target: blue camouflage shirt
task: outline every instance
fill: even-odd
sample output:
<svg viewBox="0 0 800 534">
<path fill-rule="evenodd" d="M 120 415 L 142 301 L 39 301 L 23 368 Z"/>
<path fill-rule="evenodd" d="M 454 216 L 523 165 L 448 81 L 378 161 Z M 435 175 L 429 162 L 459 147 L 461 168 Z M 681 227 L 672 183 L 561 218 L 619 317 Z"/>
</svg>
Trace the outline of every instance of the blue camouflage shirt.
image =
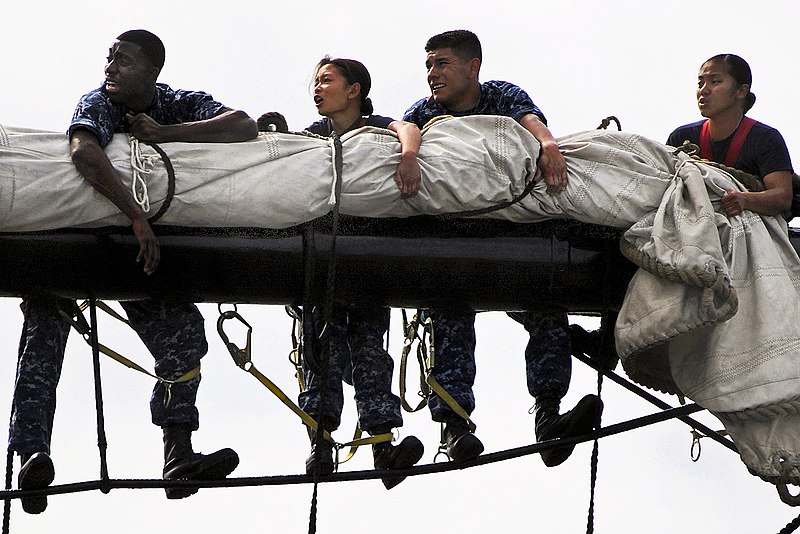
<svg viewBox="0 0 800 534">
<path fill-rule="evenodd" d="M 154 98 L 150 108 L 146 113 L 158 123 L 164 125 L 169 125 L 210 119 L 226 109 L 224 105 L 214 100 L 210 94 L 198 91 L 174 90 L 165 84 L 159 83 L 156 87 Z M 107 146 L 115 133 L 128 132 L 128 124 L 125 115 L 129 110 L 121 105 L 110 100 L 101 87 L 83 95 L 77 106 L 67 133 L 68 139 L 76 128 L 86 128 L 97 136 L 102 147 Z"/>
<path fill-rule="evenodd" d="M 371 115 L 367 117 L 363 117 L 348 128 L 347 132 L 351 131 L 360 127 L 372 126 L 386 129 L 395 120 L 391 118 L 377 115 Z M 333 129 L 329 118 L 326 117 L 316 122 L 304 129 L 319 136 L 331 137 Z"/>
<path fill-rule="evenodd" d="M 494 80 L 481 83 L 481 95 L 478 105 L 473 109 L 461 112 L 452 111 L 437 103 L 432 96 L 420 100 L 411 106 L 403 116 L 403 120 L 413 123 L 422 128 L 427 122 L 436 117 L 444 115 L 461 116 L 484 115 L 491 115 L 508 116 L 518 121 L 525 115 L 531 113 L 535 115 L 546 125 L 546 119 L 543 113 L 533 102 L 527 93 L 519 87 L 508 82 Z"/>
</svg>

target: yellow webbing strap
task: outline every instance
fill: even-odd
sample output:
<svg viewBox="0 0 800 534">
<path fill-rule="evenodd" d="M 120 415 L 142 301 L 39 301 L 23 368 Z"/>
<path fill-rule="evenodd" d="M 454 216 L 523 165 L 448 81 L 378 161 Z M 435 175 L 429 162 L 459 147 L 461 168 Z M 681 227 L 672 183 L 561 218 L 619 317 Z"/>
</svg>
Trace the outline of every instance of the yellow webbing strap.
<svg viewBox="0 0 800 534">
<path fill-rule="evenodd" d="M 167 379 L 157 376 L 133 361 L 112 349 L 98 342 L 98 351 L 131 369 L 138 371 L 152 378 L 165 385 L 166 392 L 165 401 L 165 405 L 168 405 L 171 399 L 171 387 L 173 384 L 185 382 L 194 378 L 200 374 L 201 368 L 199 365 L 176 379 Z M 85 301 L 77 306 L 76 313 L 74 317 L 61 310 L 62 314 L 76 331 L 80 334 L 89 345 L 91 345 L 90 328 L 85 318 L 82 313 L 89 305 L 89 301 Z M 126 324 L 130 325 L 128 321 L 109 306 L 101 301 L 96 301 L 96 306 L 115 318 Z"/>
<path fill-rule="evenodd" d="M 217 323 L 217 330 L 225 345 L 228 349 L 236 365 L 256 378 L 286 406 L 293 412 L 300 417 L 304 424 L 314 431 L 318 430 L 317 421 L 294 402 L 273 382 L 256 368 L 251 359 L 251 349 L 252 327 L 236 310 L 220 311 Z M 337 443 L 327 430 L 323 430 L 323 438 L 334 445 L 337 452 L 337 463 L 344 463 L 352 457 L 359 446 L 393 440 L 393 434 L 387 433 L 361 439 L 361 429 L 357 427 L 353 440 L 345 443 Z M 236 319 L 247 328 L 246 341 L 245 347 L 240 349 L 237 345 L 231 342 L 224 330 L 223 325 L 225 320 Z M 338 450 L 349 446 L 351 449 L 344 460 L 338 460 Z"/>
<path fill-rule="evenodd" d="M 419 311 L 407 326 L 405 344 L 401 358 L 400 384 L 401 394 L 401 403 L 407 411 L 414 412 L 426 405 L 430 391 L 435 392 L 453 411 L 467 422 L 471 432 L 475 432 L 476 426 L 467 413 L 457 402 L 438 382 L 433 375 L 433 371 L 435 364 L 435 358 L 433 324 L 430 316 L 425 317 L 421 325 L 423 330 L 423 336 L 419 337 L 418 332 L 420 326 Z M 421 392 L 423 400 L 418 407 L 412 409 L 405 400 L 405 372 L 407 356 L 414 339 L 419 338 L 418 358 L 422 371 L 423 367 L 424 381 L 421 381 Z M 427 351 L 427 358 L 424 357 L 425 349 L 424 336 L 427 332 L 430 338 L 429 347 Z M 427 384 L 428 390 L 422 383 Z"/>
</svg>

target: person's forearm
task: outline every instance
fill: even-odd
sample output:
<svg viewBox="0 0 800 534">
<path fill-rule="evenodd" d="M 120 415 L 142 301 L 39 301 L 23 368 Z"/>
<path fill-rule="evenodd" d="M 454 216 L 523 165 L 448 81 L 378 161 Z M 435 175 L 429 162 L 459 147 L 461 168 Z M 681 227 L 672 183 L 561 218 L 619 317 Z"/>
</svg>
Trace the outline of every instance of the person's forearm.
<svg viewBox="0 0 800 534">
<path fill-rule="evenodd" d="M 99 145 L 89 144 L 81 144 L 77 141 L 73 141 L 72 160 L 79 174 L 94 188 L 109 200 L 132 221 L 145 218 L 144 213 L 133 197 L 130 191 L 123 183 L 102 149 Z"/>
<path fill-rule="evenodd" d="M 409 158 L 413 158 L 417 157 L 421 143 L 421 134 L 419 128 L 412 124 L 399 121 L 395 121 L 392 125 L 394 130 L 397 134 L 401 147 L 401 157 Z"/>
<path fill-rule="evenodd" d="M 534 114 L 529 114 L 522 117 L 519 122 L 527 130 L 535 137 L 542 147 L 553 144 L 557 146 L 557 143 L 554 137 L 546 125 Z"/>
<path fill-rule="evenodd" d="M 160 126 L 157 142 L 217 142 L 221 143 L 245 141 L 256 138 L 258 132 L 257 123 L 243 111 L 233 110 L 228 110 L 210 119 L 200 121 Z"/>
<path fill-rule="evenodd" d="M 757 192 L 749 192 L 745 194 L 746 196 L 745 208 L 753 212 L 765 215 L 779 215 L 787 211 L 791 208 L 791 196 L 787 201 L 786 197 L 782 191 L 773 189 Z"/>
</svg>

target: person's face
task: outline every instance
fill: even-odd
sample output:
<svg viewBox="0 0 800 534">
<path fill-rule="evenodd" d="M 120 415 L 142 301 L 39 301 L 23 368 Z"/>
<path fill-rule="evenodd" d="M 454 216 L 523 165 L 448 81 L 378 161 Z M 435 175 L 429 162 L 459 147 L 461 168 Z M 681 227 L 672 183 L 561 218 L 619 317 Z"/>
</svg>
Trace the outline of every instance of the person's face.
<svg viewBox="0 0 800 534">
<path fill-rule="evenodd" d="M 428 52 L 426 60 L 427 80 L 430 87 L 432 96 L 436 102 L 452 110 L 462 111 L 466 109 L 460 109 L 462 102 L 472 97 L 470 90 L 477 81 L 478 68 L 480 63 L 478 59 L 465 60 L 456 55 L 451 48 L 443 48 Z"/>
<path fill-rule="evenodd" d="M 743 110 L 744 99 L 749 91 L 749 86 L 739 84 L 728 72 L 723 61 L 712 61 L 706 63 L 702 66 L 698 75 L 697 97 L 698 105 L 701 115 L 707 118 L 712 118 L 722 113 L 734 110 Z"/>
<path fill-rule="evenodd" d="M 105 76 L 104 91 L 113 102 L 132 106 L 136 105 L 149 104 L 148 98 L 152 98 L 152 94 L 158 74 L 158 69 L 154 67 L 138 45 L 133 43 L 116 41 L 110 49 L 105 68 Z"/>
<path fill-rule="evenodd" d="M 319 114 L 323 116 L 330 116 L 347 110 L 352 107 L 360 108 L 360 86 L 358 82 L 350 84 L 338 68 L 332 64 L 327 64 L 320 67 L 315 75 L 313 99 Z"/>
</svg>

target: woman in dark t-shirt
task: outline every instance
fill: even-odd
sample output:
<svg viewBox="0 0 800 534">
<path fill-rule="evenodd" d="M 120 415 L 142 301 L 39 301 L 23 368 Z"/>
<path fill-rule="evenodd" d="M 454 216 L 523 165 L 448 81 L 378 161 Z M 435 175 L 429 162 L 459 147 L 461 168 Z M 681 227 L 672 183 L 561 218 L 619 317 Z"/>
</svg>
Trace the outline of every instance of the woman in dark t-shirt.
<svg viewBox="0 0 800 534">
<path fill-rule="evenodd" d="M 792 167 L 787 147 L 780 133 L 775 129 L 744 116 L 756 101 L 755 95 L 750 91 L 752 76 L 749 65 L 741 57 L 731 54 L 720 54 L 709 59 L 702 65 L 698 75 L 697 100 L 701 114 L 706 120 L 682 126 L 672 132 L 667 142 L 670 146 L 680 146 L 687 140 L 700 146 L 702 157 L 760 177 L 764 181 L 765 191 L 727 191 L 722 198 L 723 209 L 730 216 L 740 215 L 744 209 L 766 215 L 778 215 L 790 209 L 792 202 Z"/>
</svg>

